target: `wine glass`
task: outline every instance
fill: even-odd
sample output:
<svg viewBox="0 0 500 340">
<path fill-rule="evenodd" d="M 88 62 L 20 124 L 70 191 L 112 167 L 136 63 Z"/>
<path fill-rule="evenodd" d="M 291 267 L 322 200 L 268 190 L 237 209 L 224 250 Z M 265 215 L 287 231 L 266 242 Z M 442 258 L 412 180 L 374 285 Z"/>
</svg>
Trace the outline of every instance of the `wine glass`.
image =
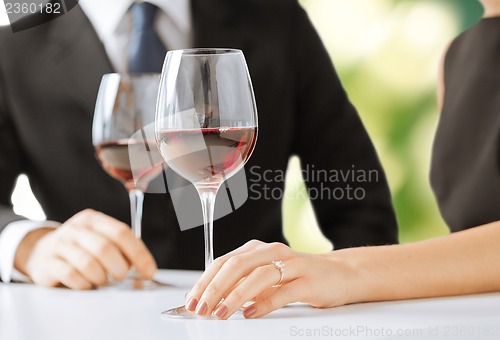
<svg viewBox="0 0 500 340">
<path fill-rule="evenodd" d="M 253 90 L 245 59 L 242 51 L 233 49 L 189 49 L 171 51 L 167 53 L 160 82 L 155 125 L 156 140 L 161 154 L 167 165 L 175 172 L 192 183 L 200 196 L 203 213 L 205 246 L 205 269 L 213 260 L 213 218 L 216 195 L 222 183 L 243 168 L 253 151 L 257 136 L 257 112 Z M 192 318 L 197 316 L 181 306 L 161 313 L 167 317 L 183 317 Z"/>
<path fill-rule="evenodd" d="M 98 160 L 106 172 L 113 177 L 123 183 L 129 193 L 131 214 L 131 228 L 137 238 L 141 238 L 141 225 L 144 194 L 150 181 L 154 179 L 162 170 L 163 161 L 158 152 L 154 138 L 154 129 L 155 107 L 160 77 L 160 74 L 120 74 L 114 73 L 104 75 L 101 82 L 95 108 L 93 124 L 93 142 Z M 119 286 L 131 289 L 145 289 L 152 288 L 158 284 L 153 281 L 144 279 L 133 267 Z"/>
</svg>

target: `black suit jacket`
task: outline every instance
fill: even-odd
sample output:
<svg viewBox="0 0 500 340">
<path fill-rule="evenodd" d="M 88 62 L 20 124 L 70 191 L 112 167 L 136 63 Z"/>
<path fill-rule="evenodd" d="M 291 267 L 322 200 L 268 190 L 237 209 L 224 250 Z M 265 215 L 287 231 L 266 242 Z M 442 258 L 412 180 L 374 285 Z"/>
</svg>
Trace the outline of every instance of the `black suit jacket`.
<svg viewBox="0 0 500 340">
<path fill-rule="evenodd" d="M 320 191 L 348 185 L 362 187 L 366 192 L 364 199 L 315 199 L 313 205 L 322 231 L 334 244 L 337 249 L 354 246 L 397 243 L 397 228 L 386 180 L 372 144 L 355 110 L 344 91 L 327 53 L 305 12 L 295 0 L 192 0 L 192 14 L 195 47 L 229 47 L 242 49 L 246 57 L 253 82 L 259 115 L 259 136 L 255 152 L 246 167 L 260 166 L 261 171 L 285 171 L 290 155 L 299 155 L 304 169 L 342 170 L 357 169 L 378 171 L 378 181 L 354 183 L 307 181 L 308 188 Z M 27 173 L 34 193 L 49 219 L 62 222 L 84 208 L 96 209 L 128 223 L 130 219 L 128 197 L 122 184 L 108 176 L 96 161 L 91 140 L 91 129 L 93 110 L 101 77 L 113 69 L 102 45 L 89 21 L 78 6 L 63 16 L 34 28 L 16 33 L 4 28 L 0 34 L 0 227 L 20 218 L 11 209 L 10 197 L 16 177 L 21 173 Z M 144 208 L 143 237 L 161 267 L 172 268 L 199 269 L 203 267 L 203 227 L 180 232 L 169 195 L 146 195 Z M 250 199 L 234 213 L 215 221 L 214 251 L 218 256 L 254 238 L 269 242 L 282 240 L 281 200 Z M 270 190 L 283 188 L 283 181 L 267 183 Z"/>
</svg>

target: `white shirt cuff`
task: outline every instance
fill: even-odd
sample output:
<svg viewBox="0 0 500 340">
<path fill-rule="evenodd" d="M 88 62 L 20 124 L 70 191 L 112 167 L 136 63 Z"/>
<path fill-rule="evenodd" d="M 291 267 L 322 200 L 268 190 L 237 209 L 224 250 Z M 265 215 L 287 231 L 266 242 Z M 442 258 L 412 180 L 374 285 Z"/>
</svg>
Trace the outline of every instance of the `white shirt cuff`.
<svg viewBox="0 0 500 340">
<path fill-rule="evenodd" d="M 7 283 L 13 280 L 18 281 L 29 282 L 29 279 L 14 268 L 14 261 L 18 246 L 27 234 L 33 230 L 47 227 L 56 228 L 61 224 L 53 221 L 42 221 L 20 220 L 9 223 L 0 234 L 0 276 L 3 282 Z"/>
</svg>

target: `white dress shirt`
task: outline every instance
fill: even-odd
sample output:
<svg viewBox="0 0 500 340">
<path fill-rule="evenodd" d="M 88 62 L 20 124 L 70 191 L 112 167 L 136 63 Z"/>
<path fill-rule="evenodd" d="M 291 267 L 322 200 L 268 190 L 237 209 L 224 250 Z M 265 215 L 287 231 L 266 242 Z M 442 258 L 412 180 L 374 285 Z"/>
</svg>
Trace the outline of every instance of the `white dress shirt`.
<svg viewBox="0 0 500 340">
<path fill-rule="evenodd" d="M 107 54 L 115 71 L 123 73 L 127 71 L 127 63 L 128 49 L 132 27 L 129 9 L 134 0 L 80 0 L 79 5 L 91 22 L 104 46 Z M 159 10 L 156 20 L 155 26 L 160 38 L 165 45 L 167 50 L 191 48 L 192 36 L 191 9 L 189 0 L 149 0 L 149 2 L 157 6 Z M 14 257 L 20 243 L 29 232 L 42 227 L 57 227 L 59 223 L 51 221 L 39 221 L 23 220 L 10 223 L 0 234 L 0 274 L 3 282 L 10 282 L 12 279 L 26 281 L 26 278 L 14 269 Z"/>
<path fill-rule="evenodd" d="M 104 45 L 111 62 L 117 72 L 126 72 L 127 66 L 128 47 L 131 33 L 131 17 L 129 11 L 130 6 L 135 1 L 129 0 L 80 0 L 79 4 L 91 22 Z M 191 12 L 189 0 L 148 0 L 160 9 L 156 19 L 155 26 L 157 32 L 168 50 L 189 48 L 191 44 Z"/>
</svg>

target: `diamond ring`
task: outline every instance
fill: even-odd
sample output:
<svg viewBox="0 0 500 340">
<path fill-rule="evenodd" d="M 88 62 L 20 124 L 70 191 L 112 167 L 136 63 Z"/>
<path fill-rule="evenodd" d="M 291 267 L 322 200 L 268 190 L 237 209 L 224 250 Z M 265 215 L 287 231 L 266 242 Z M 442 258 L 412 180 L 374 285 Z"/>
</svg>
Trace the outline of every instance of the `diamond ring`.
<svg viewBox="0 0 500 340">
<path fill-rule="evenodd" d="M 273 285 L 272 288 L 277 288 L 281 286 L 284 278 L 284 276 L 285 268 L 284 270 L 285 265 L 283 261 L 279 260 L 277 261 L 272 261 L 272 263 L 276 269 L 278 269 L 280 272 L 280 278 L 277 284 Z"/>
</svg>

